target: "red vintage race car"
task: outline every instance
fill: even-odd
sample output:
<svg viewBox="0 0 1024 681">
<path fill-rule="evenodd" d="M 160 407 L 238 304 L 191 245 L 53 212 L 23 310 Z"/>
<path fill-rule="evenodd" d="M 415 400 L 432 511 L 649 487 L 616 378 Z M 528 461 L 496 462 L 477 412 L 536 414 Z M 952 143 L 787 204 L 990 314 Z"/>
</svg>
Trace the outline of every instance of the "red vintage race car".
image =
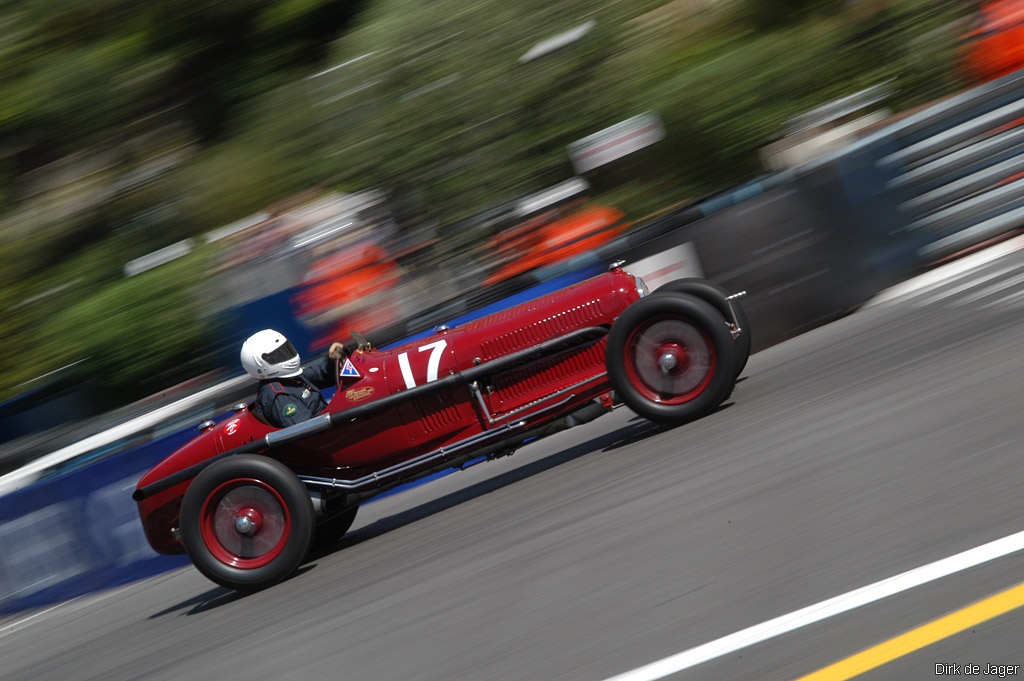
<svg viewBox="0 0 1024 681">
<path fill-rule="evenodd" d="M 709 414 L 728 397 L 751 349 L 745 316 L 734 298 L 712 282 L 691 279 L 672 282 L 648 297 L 643 282 L 615 264 L 608 273 L 456 328 L 438 327 L 432 336 L 383 351 L 374 350 L 357 334 L 358 347 L 338 370 L 338 389 L 323 413 L 303 423 L 278 430 L 264 423 L 253 404 L 239 406 L 227 420 L 200 424 L 202 433 L 143 475 L 134 494 L 148 540 L 158 553 L 186 553 L 204 575 L 222 586 L 247 592 L 264 588 L 292 575 L 312 547 L 336 541 L 351 526 L 360 503 L 392 487 L 446 469 L 508 454 L 528 440 L 597 418 L 621 402 L 648 419 L 678 425 Z"/>
</svg>

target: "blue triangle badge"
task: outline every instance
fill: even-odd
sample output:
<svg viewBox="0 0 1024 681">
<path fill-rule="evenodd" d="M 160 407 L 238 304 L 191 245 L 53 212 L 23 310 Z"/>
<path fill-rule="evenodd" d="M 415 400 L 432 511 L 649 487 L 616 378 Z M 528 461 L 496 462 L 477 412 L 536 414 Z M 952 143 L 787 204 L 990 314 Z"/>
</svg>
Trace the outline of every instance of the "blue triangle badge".
<svg viewBox="0 0 1024 681">
<path fill-rule="evenodd" d="M 340 374 L 341 378 L 359 378 L 360 376 L 359 372 L 355 368 L 350 359 L 346 358 L 345 362 Z"/>
</svg>

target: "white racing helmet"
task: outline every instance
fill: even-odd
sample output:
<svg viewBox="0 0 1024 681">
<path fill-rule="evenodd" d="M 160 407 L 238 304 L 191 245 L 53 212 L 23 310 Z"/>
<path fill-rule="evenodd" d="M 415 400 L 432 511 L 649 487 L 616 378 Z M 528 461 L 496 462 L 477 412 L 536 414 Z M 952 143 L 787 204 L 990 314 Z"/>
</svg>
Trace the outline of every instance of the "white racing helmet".
<svg viewBox="0 0 1024 681">
<path fill-rule="evenodd" d="M 279 332 L 269 329 L 265 329 L 250 336 L 242 345 L 240 355 L 242 366 L 249 375 L 259 379 L 276 378 L 287 378 L 297 376 L 302 373 L 299 354 L 290 341 Z"/>
</svg>

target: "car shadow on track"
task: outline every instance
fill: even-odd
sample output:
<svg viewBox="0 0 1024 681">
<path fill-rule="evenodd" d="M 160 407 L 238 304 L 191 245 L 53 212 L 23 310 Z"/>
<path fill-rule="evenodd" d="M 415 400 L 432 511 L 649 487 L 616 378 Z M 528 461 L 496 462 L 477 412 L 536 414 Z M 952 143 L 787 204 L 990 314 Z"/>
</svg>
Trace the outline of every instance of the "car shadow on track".
<svg viewBox="0 0 1024 681">
<path fill-rule="evenodd" d="M 652 436 L 672 429 L 674 427 L 650 421 L 640 416 L 633 416 L 627 426 L 607 435 L 613 439 L 601 448 L 601 452 L 610 452 Z"/>
<path fill-rule="evenodd" d="M 153 620 L 179 611 L 186 610 L 185 615 L 189 616 L 203 613 L 244 598 L 250 594 L 230 590 L 222 587 L 216 587 L 208 591 L 164 609 L 149 616 L 148 619 Z"/>
<path fill-rule="evenodd" d="M 608 434 L 608 437 L 615 436 L 615 441 L 602 447 L 602 452 L 609 452 L 634 443 L 651 436 L 685 426 L 675 426 L 657 423 L 640 416 L 635 416 L 630 419 L 628 426 Z M 728 401 L 716 408 L 715 413 L 733 406 L 734 402 Z"/>
<path fill-rule="evenodd" d="M 567 449 L 417 506 L 377 520 L 342 537 L 337 543 L 311 553 L 307 558 L 306 566 L 322 557 L 375 538 L 397 529 L 472 500 L 512 484 L 557 467 L 594 452 L 610 452 L 674 428 L 653 422 L 636 415 L 623 427 Z M 727 402 L 718 409 L 728 407 Z"/>
<path fill-rule="evenodd" d="M 154 620 L 181 611 L 187 610 L 184 615 L 189 616 L 201 614 L 252 596 L 257 596 L 259 592 L 249 593 L 231 590 L 223 587 L 215 587 L 203 593 L 183 601 L 150 615 L 147 619 Z M 315 564 L 308 564 L 314 558 L 310 556 L 306 563 L 284 581 L 286 582 L 299 576 L 315 568 Z"/>
</svg>

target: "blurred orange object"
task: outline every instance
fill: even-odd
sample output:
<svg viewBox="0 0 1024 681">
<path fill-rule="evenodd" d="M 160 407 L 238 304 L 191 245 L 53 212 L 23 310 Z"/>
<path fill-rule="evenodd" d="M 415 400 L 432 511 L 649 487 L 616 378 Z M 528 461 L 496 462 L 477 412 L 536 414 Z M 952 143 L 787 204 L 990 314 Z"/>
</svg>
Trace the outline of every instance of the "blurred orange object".
<svg viewBox="0 0 1024 681">
<path fill-rule="evenodd" d="M 964 37 L 967 42 L 964 55 L 965 66 L 972 79 L 980 81 L 988 81 L 1005 75 L 1024 67 L 1024 0 L 999 0 L 981 5 L 971 31 Z"/>
<path fill-rule="evenodd" d="M 398 322 L 399 302 L 389 295 L 401 283 L 402 272 L 397 262 L 381 247 L 371 243 L 344 248 L 314 262 L 302 290 L 293 298 L 299 314 L 311 326 L 324 330 L 315 341 L 319 345 L 346 337 L 353 329 L 364 333 Z"/>
<path fill-rule="evenodd" d="M 613 240 L 631 226 L 621 210 L 602 205 L 590 205 L 562 215 L 554 210 L 530 219 L 495 236 L 488 242 L 487 251 L 492 258 L 496 257 L 501 264 L 487 278 L 483 285 L 489 285 L 506 280 L 528 271 L 560 262 L 592 250 Z"/>
</svg>

